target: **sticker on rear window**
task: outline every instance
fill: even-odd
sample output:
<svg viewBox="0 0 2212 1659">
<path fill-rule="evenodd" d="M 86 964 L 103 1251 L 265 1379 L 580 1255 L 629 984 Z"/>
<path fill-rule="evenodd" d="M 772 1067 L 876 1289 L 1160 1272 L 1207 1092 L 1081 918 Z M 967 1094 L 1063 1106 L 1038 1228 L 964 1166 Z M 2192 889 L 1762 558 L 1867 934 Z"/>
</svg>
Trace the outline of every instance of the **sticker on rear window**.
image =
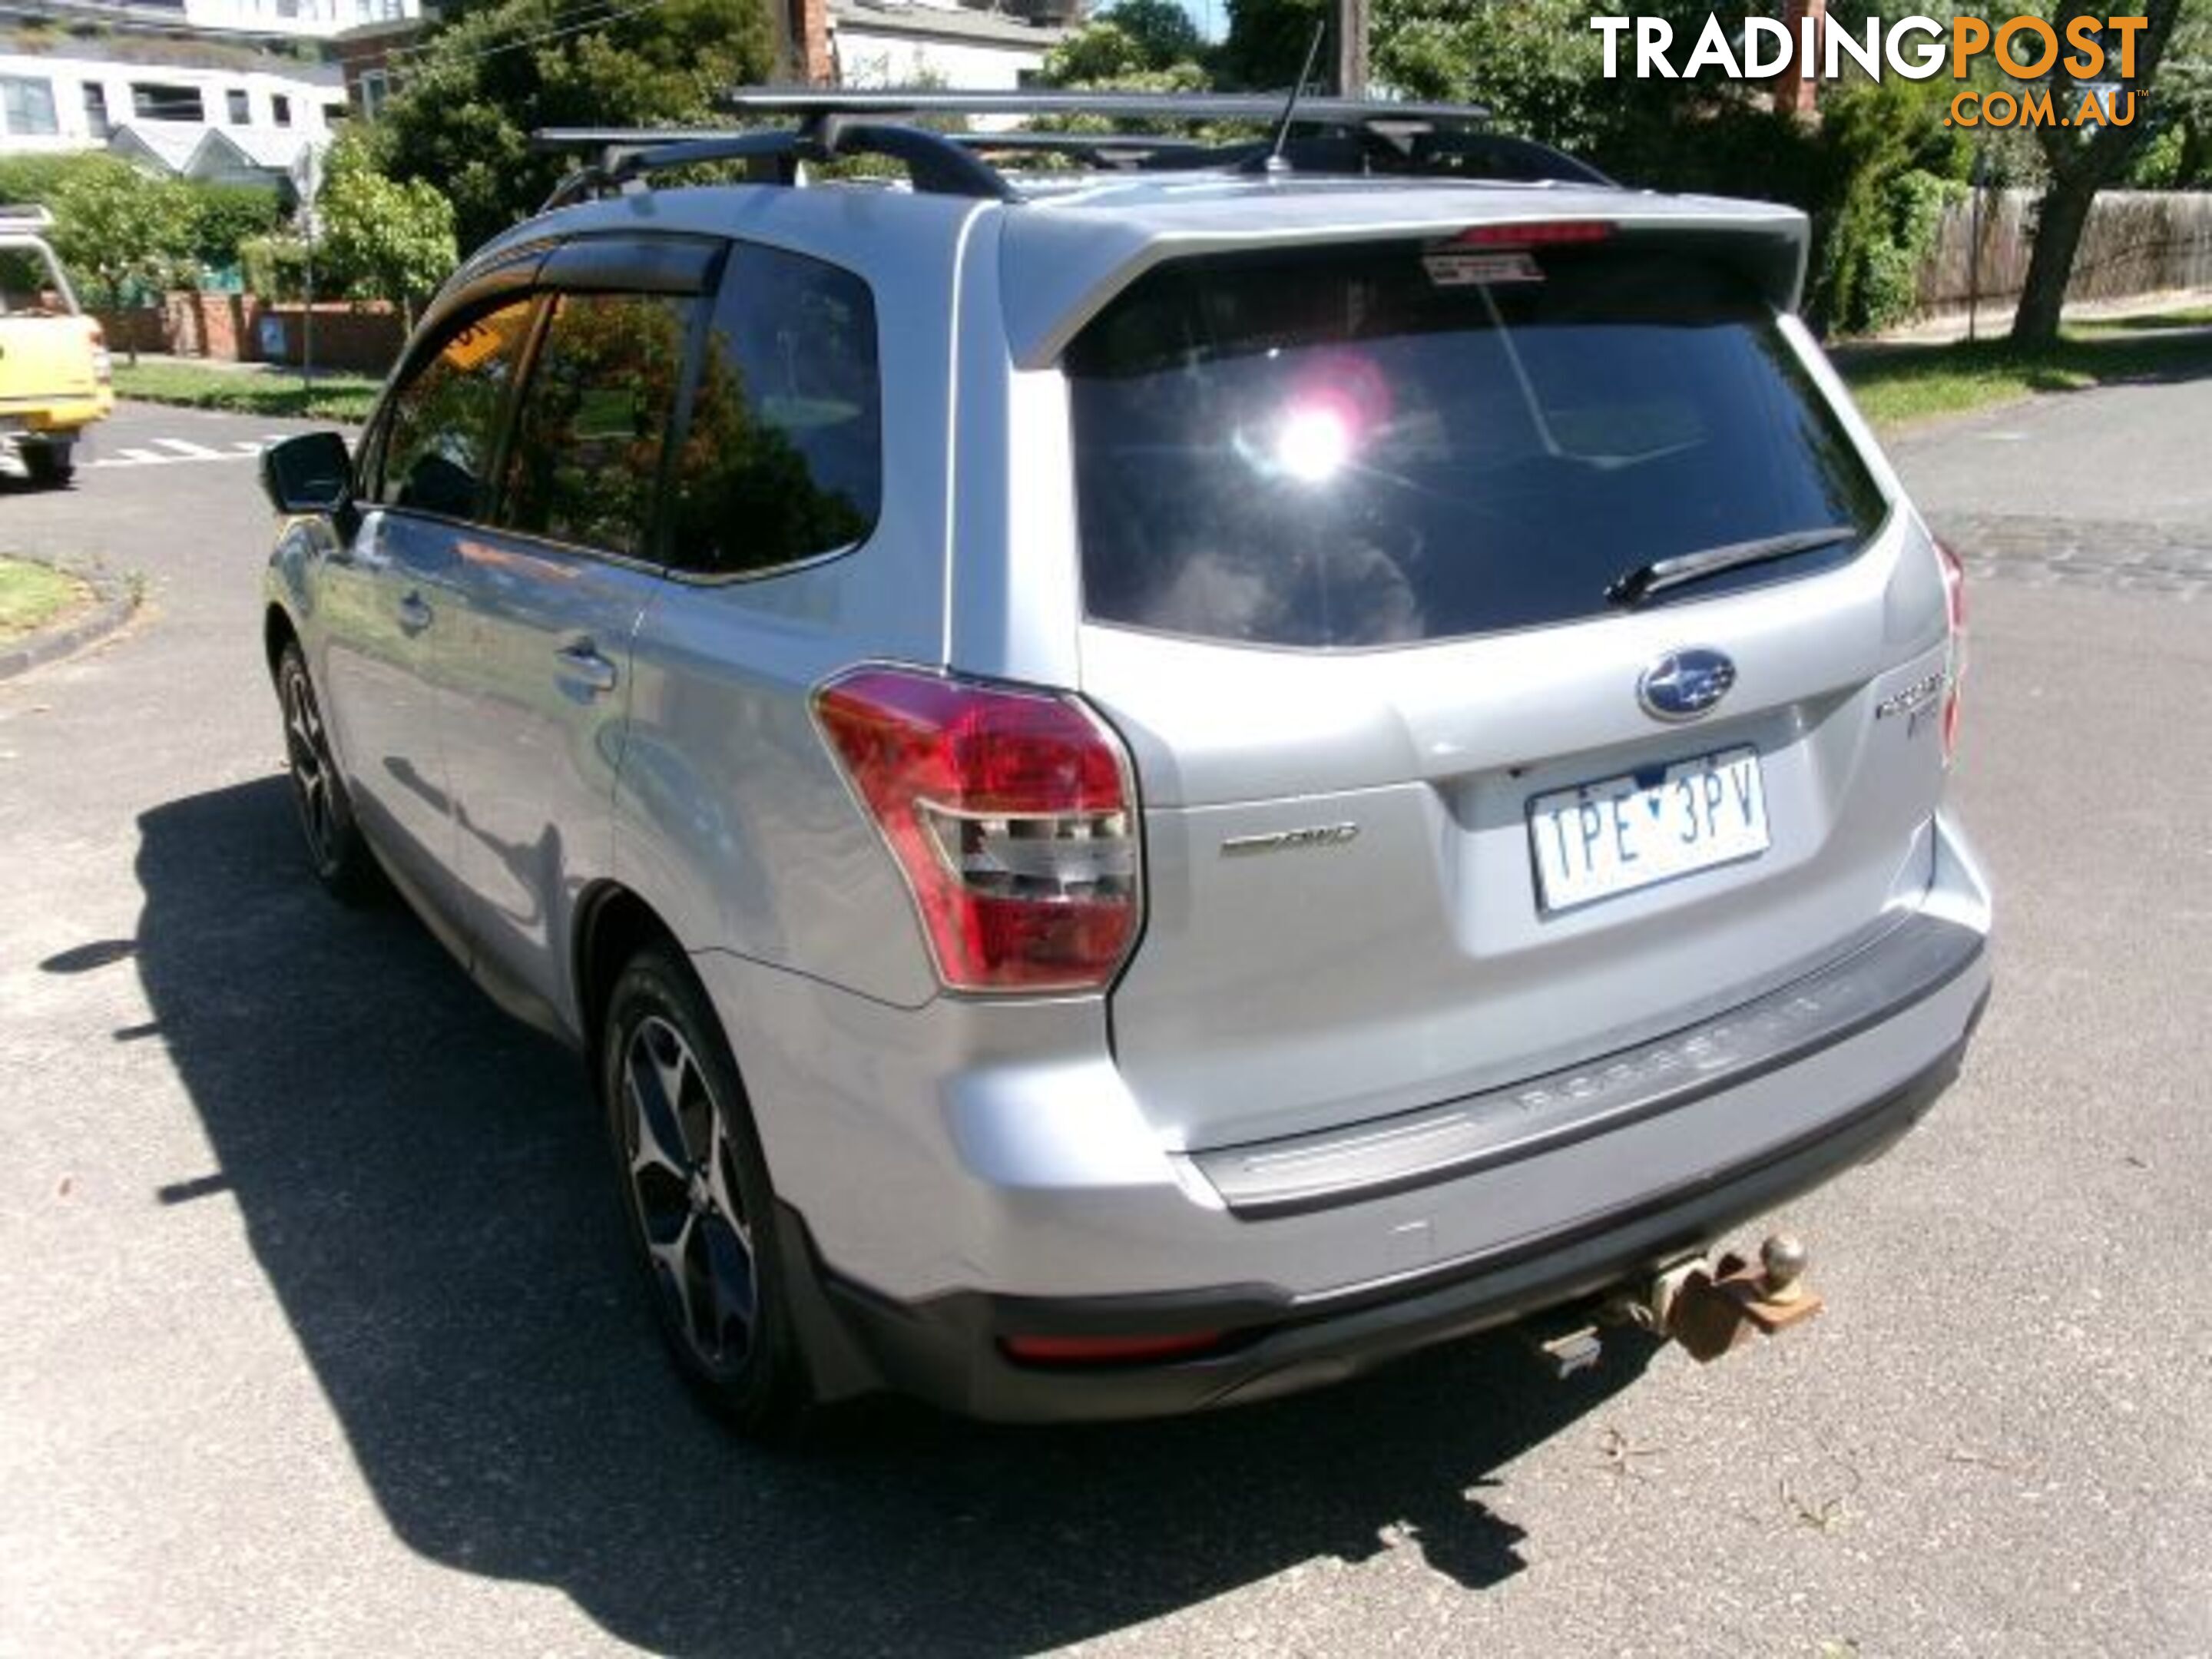
<svg viewBox="0 0 2212 1659">
<path fill-rule="evenodd" d="M 1533 255 L 1525 252 L 1474 252 L 1452 248 L 1425 252 L 1422 260 L 1431 284 L 1441 287 L 1462 286 L 1486 283 L 1541 283 L 1545 278 Z"/>
</svg>

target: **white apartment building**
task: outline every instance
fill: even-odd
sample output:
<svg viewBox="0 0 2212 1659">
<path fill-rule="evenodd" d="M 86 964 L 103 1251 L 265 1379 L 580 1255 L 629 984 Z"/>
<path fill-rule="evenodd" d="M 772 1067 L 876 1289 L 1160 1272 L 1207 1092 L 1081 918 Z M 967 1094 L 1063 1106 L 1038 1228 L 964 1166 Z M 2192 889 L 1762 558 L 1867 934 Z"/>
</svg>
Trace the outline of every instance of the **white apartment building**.
<svg viewBox="0 0 2212 1659">
<path fill-rule="evenodd" d="M 254 68 L 206 67 L 146 58 L 188 56 L 187 52 L 136 50 L 133 61 L 75 55 L 90 43 L 58 42 L 55 52 L 25 52 L 19 38 L 15 50 L 0 51 L 0 154 L 76 151 L 105 148 L 150 168 L 201 178 L 279 182 L 307 146 L 327 143 L 334 122 L 346 114 L 344 88 L 336 66 L 239 56 Z"/>
<path fill-rule="evenodd" d="M 182 0 L 183 21 L 194 31 L 301 38 L 327 39 L 358 25 L 418 19 L 422 15 L 421 0 Z"/>
</svg>

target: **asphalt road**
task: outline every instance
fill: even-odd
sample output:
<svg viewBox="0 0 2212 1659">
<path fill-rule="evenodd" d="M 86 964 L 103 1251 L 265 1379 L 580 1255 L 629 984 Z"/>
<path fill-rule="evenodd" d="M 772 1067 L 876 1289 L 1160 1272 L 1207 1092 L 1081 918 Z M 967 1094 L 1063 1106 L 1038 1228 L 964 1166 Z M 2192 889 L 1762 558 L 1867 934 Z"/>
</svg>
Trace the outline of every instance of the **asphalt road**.
<svg viewBox="0 0 2212 1659">
<path fill-rule="evenodd" d="M 623 1260 L 597 1133 L 574 1064 L 491 1011 L 404 913 L 341 913 L 313 890 L 295 848 L 256 626 L 264 520 L 240 446 L 270 423 L 130 409 L 101 435 L 109 457 L 67 495 L 0 488 L 0 544 L 99 555 L 148 577 L 149 606 L 125 636 L 0 690 L 0 1654 L 398 1652 L 1002 1653 L 1087 1642 L 1104 1654 L 2212 1654 L 2212 1132 L 2205 1109 L 2212 968 L 2212 381 L 2069 395 L 1917 437 L 1897 451 L 1922 499 L 1975 553 L 1973 659 L 1958 795 L 2000 886 L 2000 988 L 1964 1081 L 1899 1152 L 1792 1209 L 1831 1304 L 1807 1329 L 1703 1370 L 1674 1352 L 1619 1353 L 1594 1380 L 1546 1382 L 1509 1340 L 1462 1344 L 1334 1392 L 1203 1419 L 1088 1431 L 995 1431 L 894 1407 L 852 1413 L 803 1452 L 768 1455 L 735 1443 L 694 1409 L 663 1365 Z"/>
</svg>

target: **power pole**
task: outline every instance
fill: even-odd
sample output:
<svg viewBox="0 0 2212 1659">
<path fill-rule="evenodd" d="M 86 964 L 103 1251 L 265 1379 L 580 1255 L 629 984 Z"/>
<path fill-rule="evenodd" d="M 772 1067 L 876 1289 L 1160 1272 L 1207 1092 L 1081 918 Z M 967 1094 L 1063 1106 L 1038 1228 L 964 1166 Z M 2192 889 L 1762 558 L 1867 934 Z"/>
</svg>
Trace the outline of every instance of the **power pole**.
<svg viewBox="0 0 2212 1659">
<path fill-rule="evenodd" d="M 1337 87 L 1340 96 L 1356 98 L 1365 96 L 1368 81 L 1368 0 L 1337 0 L 1338 50 Z"/>
</svg>

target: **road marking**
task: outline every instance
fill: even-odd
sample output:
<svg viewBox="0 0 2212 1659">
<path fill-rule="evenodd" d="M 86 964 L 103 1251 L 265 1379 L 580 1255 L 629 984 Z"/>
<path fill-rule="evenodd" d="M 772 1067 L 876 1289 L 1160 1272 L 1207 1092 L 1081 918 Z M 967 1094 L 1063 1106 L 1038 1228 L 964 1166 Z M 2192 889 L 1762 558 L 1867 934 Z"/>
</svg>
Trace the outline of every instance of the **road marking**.
<svg viewBox="0 0 2212 1659">
<path fill-rule="evenodd" d="M 231 462 L 254 459 L 275 443 L 282 441 L 282 434 L 271 434 L 261 439 L 233 441 L 227 450 L 183 439 L 162 437 L 148 440 L 146 444 L 121 447 L 87 462 L 87 466 L 102 468 L 182 465 L 197 462 Z"/>
</svg>

